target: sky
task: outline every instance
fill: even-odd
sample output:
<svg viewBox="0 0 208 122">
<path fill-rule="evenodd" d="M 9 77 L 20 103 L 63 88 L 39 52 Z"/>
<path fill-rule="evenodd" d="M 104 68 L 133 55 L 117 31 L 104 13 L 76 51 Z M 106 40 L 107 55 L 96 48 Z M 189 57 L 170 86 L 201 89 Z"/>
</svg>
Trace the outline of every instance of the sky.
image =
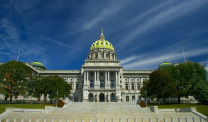
<svg viewBox="0 0 208 122">
<path fill-rule="evenodd" d="M 111 42 L 114 47 L 117 57 L 125 70 L 153 70 L 157 69 L 159 65 L 165 61 L 173 63 L 180 63 L 185 61 L 182 48 L 183 47 L 186 60 L 202 63 L 208 72 L 208 0 L 159 0 L 155 1 L 149 0 L 0 0 L 0 62 L 4 63 L 13 60 L 17 60 L 29 63 L 36 61 L 43 63 L 48 70 L 79 70 L 87 57 L 91 46 L 94 41 L 98 40 L 102 29 L 104 30 L 105 39 Z"/>
</svg>

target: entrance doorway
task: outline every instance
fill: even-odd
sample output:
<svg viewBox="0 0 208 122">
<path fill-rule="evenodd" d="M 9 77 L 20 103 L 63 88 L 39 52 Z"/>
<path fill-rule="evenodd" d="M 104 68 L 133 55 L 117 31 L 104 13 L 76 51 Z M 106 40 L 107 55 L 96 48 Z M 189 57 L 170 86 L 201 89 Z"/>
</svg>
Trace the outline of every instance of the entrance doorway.
<svg viewBox="0 0 208 122">
<path fill-rule="evenodd" d="M 99 98 L 100 103 L 101 102 L 105 102 L 105 97 L 104 93 L 100 93 Z"/>
<path fill-rule="evenodd" d="M 111 93 L 110 98 L 111 102 L 116 102 L 115 94 L 113 93 Z"/>
<path fill-rule="evenodd" d="M 93 94 L 91 92 L 89 95 L 89 102 L 93 102 Z"/>
</svg>

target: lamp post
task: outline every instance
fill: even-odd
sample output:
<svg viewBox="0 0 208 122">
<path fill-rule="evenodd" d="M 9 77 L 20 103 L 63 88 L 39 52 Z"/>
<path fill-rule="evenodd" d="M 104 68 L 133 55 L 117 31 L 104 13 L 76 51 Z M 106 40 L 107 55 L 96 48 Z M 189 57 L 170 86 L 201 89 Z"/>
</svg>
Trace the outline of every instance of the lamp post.
<svg viewBox="0 0 208 122">
<path fill-rule="evenodd" d="M 58 98 L 58 89 L 57 91 L 57 95 L 56 106 L 57 108 Z"/>
<path fill-rule="evenodd" d="M 147 93 L 145 89 L 145 94 L 146 104 L 146 108 L 147 106 Z"/>
</svg>

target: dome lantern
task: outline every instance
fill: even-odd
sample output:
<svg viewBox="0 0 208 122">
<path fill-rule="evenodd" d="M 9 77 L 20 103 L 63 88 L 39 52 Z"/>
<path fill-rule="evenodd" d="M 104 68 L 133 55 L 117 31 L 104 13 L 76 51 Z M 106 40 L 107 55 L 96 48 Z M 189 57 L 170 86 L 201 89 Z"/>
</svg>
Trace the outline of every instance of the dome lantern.
<svg viewBox="0 0 208 122">
<path fill-rule="evenodd" d="M 109 41 L 105 40 L 105 38 L 103 32 L 103 28 L 101 31 L 100 39 L 94 42 L 91 46 L 90 50 L 92 50 L 100 48 L 104 48 L 109 49 L 113 51 L 114 51 L 114 47 L 113 46 Z"/>
</svg>

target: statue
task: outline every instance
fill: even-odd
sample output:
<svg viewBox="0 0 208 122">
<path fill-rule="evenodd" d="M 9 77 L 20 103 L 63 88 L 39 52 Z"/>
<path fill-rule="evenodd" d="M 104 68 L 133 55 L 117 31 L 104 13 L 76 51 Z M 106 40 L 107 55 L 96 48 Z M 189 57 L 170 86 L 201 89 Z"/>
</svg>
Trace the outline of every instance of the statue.
<svg viewBox="0 0 208 122">
<path fill-rule="evenodd" d="M 83 91 L 83 99 L 88 99 L 88 91 Z"/>
<path fill-rule="evenodd" d="M 121 99 L 121 91 L 117 91 L 116 94 L 117 99 Z"/>
</svg>

